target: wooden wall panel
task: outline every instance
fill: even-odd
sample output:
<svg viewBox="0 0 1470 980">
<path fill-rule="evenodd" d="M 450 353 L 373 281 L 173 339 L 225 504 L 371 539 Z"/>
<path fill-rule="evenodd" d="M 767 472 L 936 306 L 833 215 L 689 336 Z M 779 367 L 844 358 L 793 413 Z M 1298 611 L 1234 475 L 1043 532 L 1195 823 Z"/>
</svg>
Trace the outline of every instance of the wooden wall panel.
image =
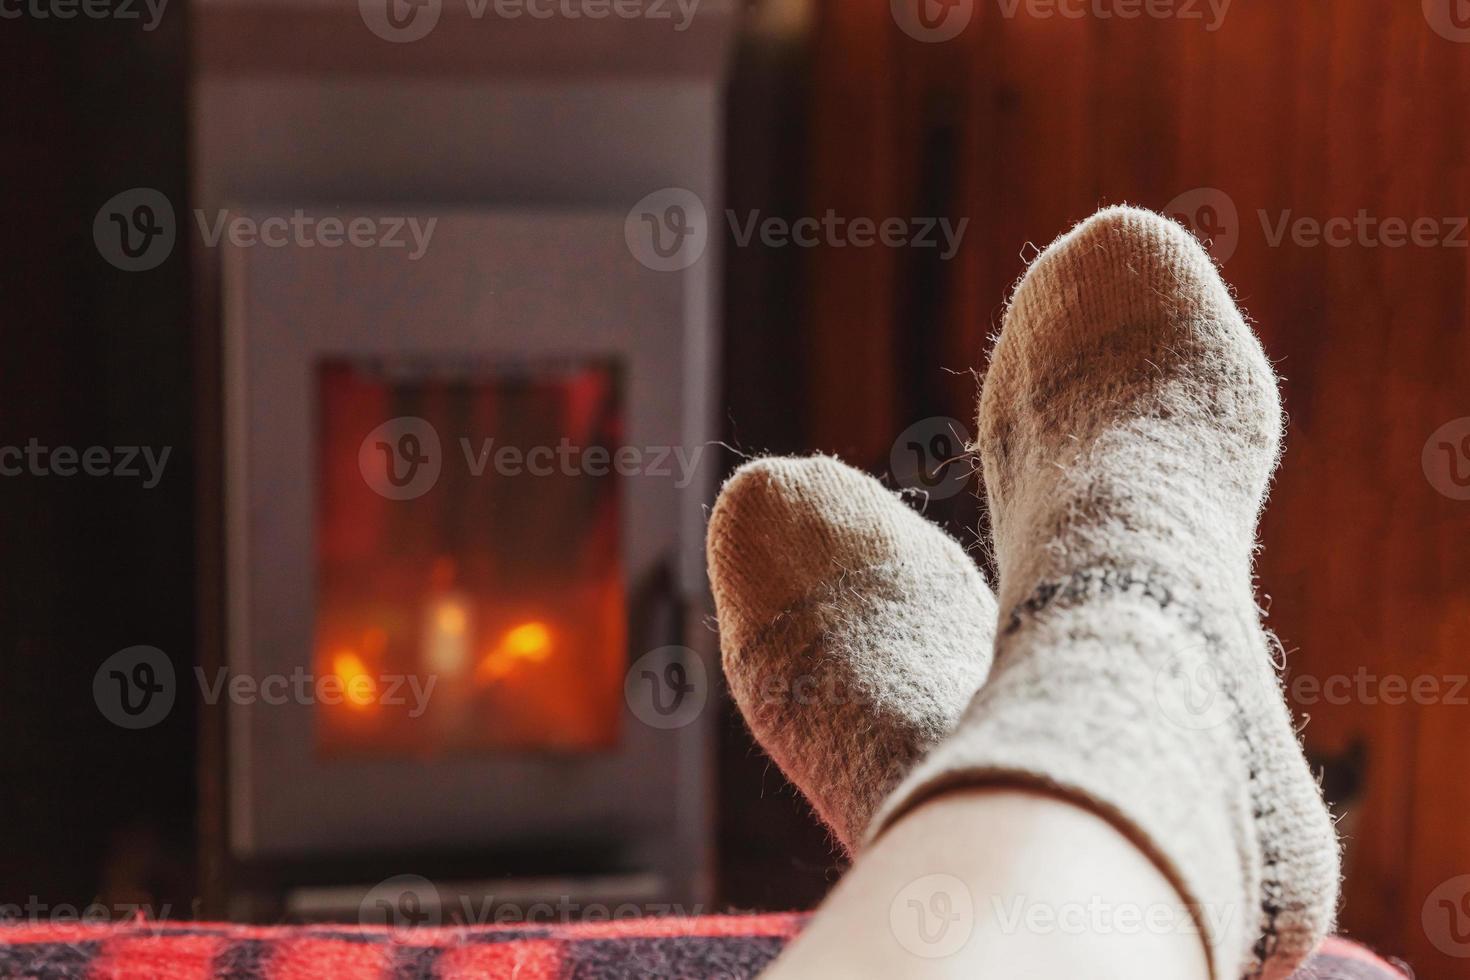
<svg viewBox="0 0 1470 980">
<path fill-rule="evenodd" d="M 1434 676 L 1445 690 L 1470 667 L 1470 503 L 1439 494 L 1421 470 L 1421 450 L 1439 425 L 1470 414 L 1470 248 L 1272 243 L 1265 227 L 1289 218 L 1451 218 L 1470 214 L 1470 48 L 1433 31 L 1418 4 L 1331 4 L 1321 0 L 1233 3 L 1219 31 L 1180 21 L 1037 18 L 1004 16 L 998 0 L 978 0 L 970 27 L 951 42 L 923 44 L 897 31 L 885 0 L 824 0 L 816 26 L 809 185 L 815 214 L 832 199 L 854 213 L 905 216 L 903 186 L 921 174 L 913 125 L 938 98 L 961 114 L 952 216 L 971 219 L 963 248 L 944 278 L 946 316 L 937 324 L 905 322 L 905 257 L 897 251 L 814 250 L 806 320 L 815 448 L 855 451 L 855 460 L 882 470 L 892 438 L 909 422 L 893 369 L 911 339 L 936 329 L 942 369 L 978 367 L 1008 292 L 1034 250 L 1102 204 L 1126 201 L 1161 209 L 1182 192 L 1206 186 L 1223 192 L 1238 210 L 1238 246 L 1224 267 L 1282 374 L 1290 421 L 1285 462 L 1264 521 L 1261 589 L 1286 648 L 1292 677 Z M 1470 780 L 1465 779 L 1470 704 L 1386 704 L 1370 679 L 1370 697 L 1296 706 L 1314 756 L 1333 761 L 1337 782 L 1362 784 L 1343 828 L 1351 841 L 1344 930 L 1406 958 L 1426 977 L 1470 977 L 1470 959 L 1448 956 L 1420 915 L 1429 894 L 1447 879 L 1470 872 Z M 937 381 L 944 411 L 964 420 L 973 416 L 974 385 L 965 377 Z"/>
<path fill-rule="evenodd" d="M 814 104 L 823 108 L 812 116 L 810 214 L 820 218 L 828 208 L 845 217 L 896 211 L 895 193 L 904 171 L 913 165 L 901 135 L 899 73 L 889 32 L 873 29 L 872 11 L 864 4 L 836 4 L 827 8 L 814 40 L 817 63 L 865 65 L 865 71 L 817 71 L 812 80 Z M 806 311 L 815 356 L 810 361 L 813 383 L 831 396 L 812 401 L 809 426 L 833 449 L 860 456 L 873 456 L 872 438 L 893 428 L 895 394 L 887 376 L 893 356 L 888 325 L 893 307 L 894 267 L 892 256 L 867 249 L 825 247 L 810 269 L 811 296 L 818 298 Z M 866 342 L 848 343 L 861 336 Z"/>
</svg>

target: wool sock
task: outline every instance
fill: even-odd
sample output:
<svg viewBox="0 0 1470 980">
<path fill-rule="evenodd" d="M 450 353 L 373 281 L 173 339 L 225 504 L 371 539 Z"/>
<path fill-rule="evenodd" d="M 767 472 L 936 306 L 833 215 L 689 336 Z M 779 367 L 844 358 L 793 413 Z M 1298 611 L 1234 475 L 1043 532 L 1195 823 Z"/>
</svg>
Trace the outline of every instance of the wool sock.
<svg viewBox="0 0 1470 980">
<path fill-rule="evenodd" d="M 1042 253 L 1016 288 L 981 393 L 979 441 L 999 567 L 1001 611 L 994 672 L 951 736 L 920 764 L 874 819 L 874 835 L 921 801 L 947 789 L 980 784 L 1020 784 L 1055 792 L 1113 820 L 1168 874 L 1198 920 L 1216 980 L 1287 976 L 1333 926 L 1340 872 L 1334 827 L 1299 745 L 1274 668 L 1274 641 L 1262 628 L 1252 586 L 1256 523 L 1278 455 L 1282 417 L 1274 372 L 1206 252 L 1181 226 L 1149 212 L 1113 207 L 1082 223 Z"/>
<path fill-rule="evenodd" d="M 996 615 L 995 601 L 981 574 L 960 545 L 869 476 L 829 457 L 800 459 L 764 458 L 743 465 L 724 485 L 709 521 L 707 550 L 728 687 L 755 737 L 849 853 L 867 826 L 872 812 L 927 750 L 949 733 L 989 670 Z"/>
</svg>

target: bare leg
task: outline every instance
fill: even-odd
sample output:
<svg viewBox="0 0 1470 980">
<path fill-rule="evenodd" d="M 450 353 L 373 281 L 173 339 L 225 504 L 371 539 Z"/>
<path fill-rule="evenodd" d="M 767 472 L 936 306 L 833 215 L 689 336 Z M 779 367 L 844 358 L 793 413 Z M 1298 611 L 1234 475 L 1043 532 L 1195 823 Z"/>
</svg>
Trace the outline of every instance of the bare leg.
<svg viewBox="0 0 1470 980">
<path fill-rule="evenodd" d="M 817 912 L 806 930 L 765 975 L 770 978 L 814 977 L 993 978 L 1011 980 L 1209 980 L 1205 948 L 1181 897 L 1152 861 L 1111 823 L 1066 801 L 1028 791 L 991 788 L 955 791 L 936 798 L 904 817 L 866 851 Z"/>
</svg>

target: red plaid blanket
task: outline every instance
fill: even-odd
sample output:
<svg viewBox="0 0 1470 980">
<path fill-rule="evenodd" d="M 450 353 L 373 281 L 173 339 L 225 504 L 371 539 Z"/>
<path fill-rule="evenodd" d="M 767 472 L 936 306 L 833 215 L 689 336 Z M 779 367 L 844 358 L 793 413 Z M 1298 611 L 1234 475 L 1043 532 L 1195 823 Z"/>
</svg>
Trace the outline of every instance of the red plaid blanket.
<svg viewBox="0 0 1470 980">
<path fill-rule="evenodd" d="M 464 980 L 505 977 L 529 980 L 572 978 L 734 980 L 755 976 L 800 929 L 806 917 L 799 914 L 646 919 L 560 925 L 456 927 L 403 931 L 353 926 L 252 927 L 210 923 L 16 924 L 0 927 L 0 977 L 44 980 L 368 980 Z M 1350 942 L 1335 939 L 1297 976 L 1304 980 L 1402 980 L 1409 975 Z"/>
</svg>

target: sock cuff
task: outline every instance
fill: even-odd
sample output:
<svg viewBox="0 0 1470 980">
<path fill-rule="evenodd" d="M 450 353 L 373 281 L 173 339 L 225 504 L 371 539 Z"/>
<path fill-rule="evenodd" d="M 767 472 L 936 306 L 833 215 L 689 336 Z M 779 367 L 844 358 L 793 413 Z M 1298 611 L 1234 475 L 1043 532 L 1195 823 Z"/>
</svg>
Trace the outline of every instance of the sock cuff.
<svg viewBox="0 0 1470 980">
<path fill-rule="evenodd" d="M 1216 980 L 1236 980 L 1258 933 L 1261 853 L 1245 761 L 1232 744 L 1236 734 L 1231 713 L 1192 717 L 1189 706 L 1169 699 L 1177 692 L 1156 690 L 1170 656 L 1139 655 L 1137 644 L 1121 636 L 1079 636 L 1080 615 L 1045 624 L 1041 630 L 1068 643 L 1036 645 L 1012 659 L 1000 644 L 996 669 L 951 736 L 930 753 L 877 811 L 862 840 L 866 848 L 909 812 L 950 790 L 978 787 L 1027 787 L 1065 799 L 1108 820 L 1152 859 L 1196 917 Z M 1188 648 L 1194 637 L 1158 612 L 1127 599 L 1113 604 L 1114 620 L 1134 620 L 1137 634 L 1169 638 L 1169 645 Z"/>
</svg>

